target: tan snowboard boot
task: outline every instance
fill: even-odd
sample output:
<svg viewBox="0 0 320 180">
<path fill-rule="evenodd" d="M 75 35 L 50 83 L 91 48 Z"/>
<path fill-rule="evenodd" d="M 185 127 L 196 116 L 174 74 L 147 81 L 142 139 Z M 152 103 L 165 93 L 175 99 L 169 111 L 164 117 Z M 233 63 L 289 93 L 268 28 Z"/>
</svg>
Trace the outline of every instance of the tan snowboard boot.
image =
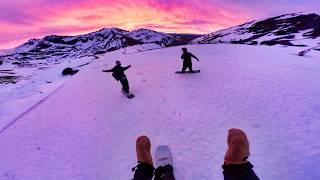
<svg viewBox="0 0 320 180">
<path fill-rule="evenodd" d="M 136 143 L 136 148 L 137 160 L 141 162 L 147 163 L 151 165 L 153 165 L 152 159 L 150 151 L 151 147 L 151 143 L 149 138 L 146 136 L 141 136 L 137 138 Z"/>
<path fill-rule="evenodd" d="M 152 179 L 154 170 L 153 163 L 150 151 L 151 147 L 151 143 L 149 138 L 146 136 L 141 136 L 137 138 L 136 143 L 136 150 L 138 165 L 134 168 L 133 169 L 134 172 L 134 176 L 133 180 L 150 180 Z"/>
</svg>

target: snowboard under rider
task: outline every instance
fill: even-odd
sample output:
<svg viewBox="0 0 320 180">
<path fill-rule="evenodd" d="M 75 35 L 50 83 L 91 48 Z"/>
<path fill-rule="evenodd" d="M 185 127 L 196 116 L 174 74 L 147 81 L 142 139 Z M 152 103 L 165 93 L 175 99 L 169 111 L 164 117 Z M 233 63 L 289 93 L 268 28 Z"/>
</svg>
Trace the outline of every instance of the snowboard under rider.
<svg viewBox="0 0 320 180">
<path fill-rule="evenodd" d="M 199 60 L 196 56 L 189 52 L 188 52 L 187 48 L 182 48 L 183 54 L 181 55 L 181 59 L 183 59 L 183 63 L 182 72 L 186 72 L 184 71 L 188 68 L 190 72 L 194 71 L 192 69 L 192 57 L 196 59 L 198 62 Z"/>
<path fill-rule="evenodd" d="M 131 65 L 124 67 L 121 66 L 121 63 L 118 59 L 116 62 L 116 66 L 115 66 L 111 69 L 107 70 L 103 70 L 103 72 L 112 72 L 113 77 L 118 81 L 120 81 L 120 82 L 122 86 L 122 93 L 125 94 L 129 94 L 129 83 L 125 74 L 124 73 L 127 69 L 131 67 Z"/>
</svg>

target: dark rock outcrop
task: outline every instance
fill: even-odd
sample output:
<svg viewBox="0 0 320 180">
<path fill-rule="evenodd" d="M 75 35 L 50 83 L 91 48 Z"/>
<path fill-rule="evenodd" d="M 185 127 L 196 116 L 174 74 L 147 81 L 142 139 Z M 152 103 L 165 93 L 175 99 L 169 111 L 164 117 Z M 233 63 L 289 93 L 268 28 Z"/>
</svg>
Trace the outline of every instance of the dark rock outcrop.
<svg viewBox="0 0 320 180">
<path fill-rule="evenodd" d="M 66 68 L 62 71 L 62 75 L 66 76 L 67 75 L 71 75 L 71 76 L 77 73 L 79 70 L 76 70 L 72 68 Z"/>
</svg>

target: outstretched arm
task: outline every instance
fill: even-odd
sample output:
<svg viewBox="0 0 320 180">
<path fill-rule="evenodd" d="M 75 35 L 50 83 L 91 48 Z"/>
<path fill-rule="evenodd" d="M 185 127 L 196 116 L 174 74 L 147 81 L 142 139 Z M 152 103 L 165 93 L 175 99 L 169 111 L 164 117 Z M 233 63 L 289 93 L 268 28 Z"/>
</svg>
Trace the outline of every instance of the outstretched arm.
<svg viewBox="0 0 320 180">
<path fill-rule="evenodd" d="M 196 56 L 191 53 L 189 54 L 198 61 L 200 60 L 196 57 Z"/>
<path fill-rule="evenodd" d="M 131 65 L 124 67 L 124 71 L 131 67 Z"/>
<path fill-rule="evenodd" d="M 103 72 L 113 72 L 114 68 L 107 70 L 103 70 Z"/>
</svg>

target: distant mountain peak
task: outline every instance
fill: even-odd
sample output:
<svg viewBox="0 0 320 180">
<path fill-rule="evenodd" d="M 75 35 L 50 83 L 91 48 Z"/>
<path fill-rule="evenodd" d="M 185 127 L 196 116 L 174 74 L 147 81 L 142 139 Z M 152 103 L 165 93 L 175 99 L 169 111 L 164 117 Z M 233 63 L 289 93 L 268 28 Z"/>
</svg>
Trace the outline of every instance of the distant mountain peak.
<svg viewBox="0 0 320 180">
<path fill-rule="evenodd" d="M 153 47 L 159 47 L 159 45 L 163 47 L 186 44 L 192 39 L 177 38 L 174 36 L 167 33 L 158 32 L 153 30 L 143 28 L 132 31 L 129 31 L 114 27 L 109 28 L 103 28 L 97 31 L 81 35 L 73 36 L 48 35 L 41 39 L 31 39 L 19 46 L 9 51 L 6 51 L 6 55 L 3 57 L 14 57 L 10 59 L 23 60 L 52 59 L 62 59 L 75 57 L 94 56 L 98 54 L 101 54 L 130 46 L 146 44 L 157 44 L 158 46 L 150 45 Z M 192 36 L 195 38 L 198 36 Z"/>
<path fill-rule="evenodd" d="M 193 40 L 192 43 L 208 44 L 215 43 L 231 43 L 238 44 L 261 45 L 267 45 L 271 46 L 273 45 L 296 46 L 315 46 L 320 39 L 320 16 L 314 13 L 300 13 L 296 13 L 286 14 L 265 19 L 252 21 L 244 24 L 215 32 L 208 34 Z"/>
<path fill-rule="evenodd" d="M 114 27 L 110 27 L 112 28 L 103 28 L 96 32 L 103 33 L 118 32 L 122 33 L 126 32 L 130 32 L 129 31 Z"/>
</svg>

